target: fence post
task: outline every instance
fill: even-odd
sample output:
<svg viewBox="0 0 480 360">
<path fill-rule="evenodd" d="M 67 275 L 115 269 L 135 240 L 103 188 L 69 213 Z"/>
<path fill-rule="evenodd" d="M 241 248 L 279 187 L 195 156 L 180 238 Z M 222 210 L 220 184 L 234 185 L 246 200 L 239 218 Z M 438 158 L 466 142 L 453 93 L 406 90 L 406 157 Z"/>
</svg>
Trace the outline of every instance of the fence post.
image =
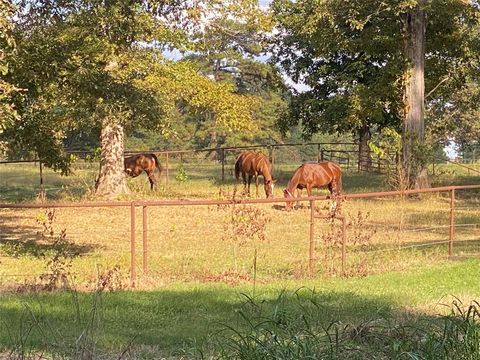
<svg viewBox="0 0 480 360">
<path fill-rule="evenodd" d="M 454 212 L 455 194 L 455 190 L 454 187 L 451 191 L 450 206 L 450 235 L 448 249 L 448 253 L 450 257 L 453 255 L 453 251 L 454 231 Z"/>
<path fill-rule="evenodd" d="M 275 160 L 275 146 L 271 146 L 271 171 L 272 175 L 273 175 Z"/>
<path fill-rule="evenodd" d="M 346 234 L 347 228 L 347 224 L 346 217 L 344 216 L 342 216 L 342 276 L 345 276 L 346 272 L 345 273 L 346 261 L 346 244 L 347 238 Z"/>
<path fill-rule="evenodd" d="M 226 181 L 225 180 L 225 150 L 223 147 L 222 149 L 221 155 L 222 159 L 221 157 L 222 165 L 221 163 L 222 167 L 222 182 Z"/>
<path fill-rule="evenodd" d="M 320 162 L 323 156 L 322 157 L 320 152 L 321 150 L 321 145 L 319 144 L 317 144 L 317 162 Z"/>
<path fill-rule="evenodd" d="M 136 217 L 135 208 L 135 203 L 133 200 L 130 207 L 131 225 L 131 278 L 131 284 L 132 288 L 134 288 L 136 283 L 136 264 L 135 243 L 136 230 L 135 215 Z"/>
<path fill-rule="evenodd" d="M 166 170 L 165 168 L 166 174 L 165 172 L 166 176 L 166 185 L 168 185 L 169 181 L 169 154 L 167 151 L 166 156 Z"/>
<path fill-rule="evenodd" d="M 310 226 L 309 247 L 309 273 L 312 277 L 315 271 L 314 244 L 314 231 L 315 209 L 315 202 L 314 200 L 310 200 Z"/>
<path fill-rule="evenodd" d="M 320 160 L 323 161 L 324 161 L 324 149 L 322 148 L 320 152 Z"/>
<path fill-rule="evenodd" d="M 43 177 L 43 173 L 42 162 L 43 161 L 39 160 L 40 185 L 40 197 L 42 201 L 44 201 L 46 196 L 45 191 Z"/>
<path fill-rule="evenodd" d="M 143 270 L 144 274 L 148 274 L 148 258 L 147 243 L 148 227 L 147 229 L 148 224 L 147 219 L 147 207 L 148 206 L 144 205 L 142 210 L 143 230 Z"/>
<path fill-rule="evenodd" d="M 360 146 L 359 145 L 358 154 L 358 172 L 362 171 L 361 170 L 362 164 L 362 155 L 360 150 Z"/>
</svg>

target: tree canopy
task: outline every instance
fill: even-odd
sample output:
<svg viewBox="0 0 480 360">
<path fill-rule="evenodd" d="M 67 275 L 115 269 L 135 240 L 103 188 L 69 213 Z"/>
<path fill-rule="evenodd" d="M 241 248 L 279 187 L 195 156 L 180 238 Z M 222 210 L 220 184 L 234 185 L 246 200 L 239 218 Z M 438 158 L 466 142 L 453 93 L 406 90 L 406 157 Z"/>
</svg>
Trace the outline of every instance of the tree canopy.
<svg viewBox="0 0 480 360">
<path fill-rule="evenodd" d="M 82 139 L 98 137 L 103 148 L 103 168 L 109 163 L 117 163 L 117 178 L 121 174 L 119 153 L 123 153 L 123 133 L 131 138 L 139 134 L 147 134 L 165 144 L 185 144 L 195 147 L 239 144 L 260 139 L 280 140 L 280 132 L 302 124 L 304 138 L 319 133 L 354 133 L 365 147 L 371 133 L 387 127 L 400 133 L 412 108 L 406 99 L 414 65 L 408 49 L 411 32 L 410 24 L 416 13 L 425 27 L 425 49 L 420 44 L 422 69 L 417 69 L 423 91 L 424 80 L 427 141 L 444 143 L 453 138 L 460 142 L 474 142 L 478 129 L 478 112 L 474 104 L 479 88 L 480 20 L 478 2 L 459 0 L 432 1 L 428 0 L 349 1 L 333 0 L 312 1 L 274 0 L 269 10 L 262 9 L 255 0 L 197 1 L 162 0 L 134 1 L 71 0 L 19 1 L 17 10 L 6 0 L 1 3 L 0 102 L 0 138 L 8 143 L 9 151 L 27 150 L 38 155 L 45 164 L 65 173 L 69 171 L 70 159 L 65 150 L 66 143 L 80 134 Z M 279 69 L 295 81 L 307 85 L 307 90 L 292 97 L 286 113 L 287 91 Z M 183 57 L 178 60 L 168 60 L 164 54 L 165 50 L 179 51 Z M 117 142 L 109 151 L 105 141 L 109 136 Z M 419 121 L 423 141 L 423 104 Z M 101 132 L 111 125 L 116 135 Z M 267 48 L 273 55 L 270 62 L 265 62 Z M 112 161 L 114 149 L 118 152 L 116 161 Z"/>
<path fill-rule="evenodd" d="M 384 2 L 327 0 L 323 1 L 303 1 L 275 0 L 273 4 L 274 16 L 278 25 L 278 30 L 272 50 L 275 55 L 274 59 L 293 80 L 305 83 L 310 89 L 293 98 L 289 115 L 283 119 L 283 127 L 302 122 L 306 137 L 318 132 L 358 132 L 365 127 L 380 130 L 387 126 L 400 130 L 406 121 L 405 114 L 411 110 L 411 104 L 406 104 L 405 91 L 412 78 L 408 71 L 412 65 L 407 44 L 409 40 L 410 22 L 415 11 L 422 11 L 419 20 L 426 23 L 425 37 L 425 48 L 422 48 L 425 64 L 420 73 L 425 80 L 426 92 L 431 98 L 446 104 L 452 101 L 451 97 L 462 85 L 468 75 L 478 70 L 478 39 L 475 35 L 479 26 L 478 4 L 469 1 L 453 0 L 439 2 L 433 1 L 414 1 L 392 0 Z M 424 46 L 419 43 L 414 46 Z"/>
<path fill-rule="evenodd" d="M 33 150 L 48 165 L 65 173 L 69 172 L 69 158 L 64 151 L 64 140 L 69 133 L 74 131 L 99 132 L 105 118 L 112 119 L 128 132 L 141 126 L 169 137 L 179 114 L 207 118 L 227 131 L 237 130 L 246 133 L 253 131 L 257 125 L 254 120 L 253 112 L 260 100 L 253 94 L 237 93 L 231 83 L 214 81 L 205 76 L 192 61 L 169 61 L 163 56 L 162 51 L 167 48 L 190 50 L 199 47 L 194 36 L 202 9 L 201 4 L 170 1 L 150 2 L 85 0 L 79 1 L 40 1 L 21 1 L 14 29 L 14 35 L 19 52 L 9 59 L 10 81 L 27 90 L 15 99 L 21 118 L 7 130 L 5 136 L 14 147 Z"/>
<path fill-rule="evenodd" d="M 14 51 L 15 44 L 12 32 L 13 28 L 12 18 L 15 11 L 13 4 L 7 0 L 1 0 L 0 3 L 0 136 L 8 125 L 10 127 L 17 116 L 17 113 L 12 101 L 12 97 L 15 92 L 19 90 L 10 82 L 5 79 L 5 78 L 9 71 L 8 63 L 5 58 Z M 0 151 L 2 150 L 2 146 L 0 144 Z"/>
</svg>

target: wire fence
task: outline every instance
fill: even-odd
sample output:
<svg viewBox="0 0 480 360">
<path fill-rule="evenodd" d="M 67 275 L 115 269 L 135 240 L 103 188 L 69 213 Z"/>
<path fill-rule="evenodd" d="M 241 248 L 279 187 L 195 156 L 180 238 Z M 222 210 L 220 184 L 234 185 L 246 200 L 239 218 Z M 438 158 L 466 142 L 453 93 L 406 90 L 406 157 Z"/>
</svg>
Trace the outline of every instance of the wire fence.
<svg viewBox="0 0 480 360">
<path fill-rule="evenodd" d="M 162 180 L 164 186 L 168 187 L 171 180 L 178 177 L 179 173 L 186 173 L 190 179 L 214 179 L 218 182 L 228 182 L 233 180 L 235 160 L 241 152 L 249 149 L 263 152 L 269 156 L 275 177 L 288 177 L 295 168 L 304 162 L 327 160 L 336 161 L 345 169 L 382 171 L 382 166 L 379 160 L 377 165 L 367 167 L 361 165 L 363 161 L 359 155 L 357 143 L 341 142 L 334 143 L 317 143 L 257 145 L 237 147 L 223 147 L 192 150 L 167 150 L 129 151 L 125 152 L 125 156 L 141 153 L 151 152 L 157 154 L 163 167 Z M 41 159 L 0 161 L 0 186 L 11 192 L 15 192 L 20 187 L 25 191 L 37 191 L 44 190 L 52 192 L 84 192 L 93 186 L 98 173 L 99 165 L 93 153 L 86 151 L 75 151 L 71 152 L 77 159 L 72 168 L 73 176 L 63 177 L 42 165 Z"/>
</svg>

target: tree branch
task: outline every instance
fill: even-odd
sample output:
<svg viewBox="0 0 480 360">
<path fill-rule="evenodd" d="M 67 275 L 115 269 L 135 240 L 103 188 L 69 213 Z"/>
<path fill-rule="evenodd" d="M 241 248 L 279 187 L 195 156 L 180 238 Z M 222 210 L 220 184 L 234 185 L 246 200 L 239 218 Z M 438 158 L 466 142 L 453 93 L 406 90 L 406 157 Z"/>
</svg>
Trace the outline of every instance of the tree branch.
<svg viewBox="0 0 480 360">
<path fill-rule="evenodd" d="M 429 98 L 433 92 L 445 82 L 450 79 L 450 76 L 447 76 L 438 83 L 426 96 L 425 94 L 425 99 Z"/>
</svg>

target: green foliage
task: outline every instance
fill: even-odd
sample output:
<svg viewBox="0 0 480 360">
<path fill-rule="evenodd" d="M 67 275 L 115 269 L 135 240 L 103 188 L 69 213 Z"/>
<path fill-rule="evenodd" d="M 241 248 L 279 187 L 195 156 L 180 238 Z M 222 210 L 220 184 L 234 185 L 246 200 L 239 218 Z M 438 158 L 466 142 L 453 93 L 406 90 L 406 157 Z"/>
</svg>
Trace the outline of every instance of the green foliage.
<svg viewBox="0 0 480 360">
<path fill-rule="evenodd" d="M 469 144 L 473 144 L 480 139 L 480 111 L 478 107 L 480 100 L 480 79 L 473 79 L 469 78 L 463 86 L 448 97 L 449 101 L 435 102 L 431 103 L 429 109 L 429 116 L 427 120 L 430 128 L 429 135 L 432 141 L 440 142 L 444 144 L 451 140 L 455 140 L 456 143 L 462 146 L 469 146 Z"/>
<path fill-rule="evenodd" d="M 17 118 L 18 115 L 12 101 L 12 97 L 19 89 L 10 82 L 4 79 L 10 69 L 7 61 L 6 60 L 6 56 L 14 52 L 15 46 L 15 42 L 12 33 L 13 25 L 12 18 L 15 10 L 14 6 L 10 0 L 1 0 L 0 3 L 0 136 L 6 127 L 12 125 Z M 4 151 L 4 147 L 0 140 L 0 153 Z"/>
<path fill-rule="evenodd" d="M 301 122 L 307 136 L 318 132 L 353 132 L 365 125 L 379 129 L 388 126 L 400 130 L 403 116 L 403 91 L 406 60 L 403 37 L 403 15 L 417 5 L 417 1 L 360 1 L 350 2 L 331 0 L 318 2 L 278 0 L 273 2 L 274 17 L 280 29 L 273 43 L 274 60 L 293 80 L 305 83 L 311 89 L 292 98 L 289 115 L 283 118 L 281 124 L 284 129 Z M 439 101 L 446 107 L 451 97 L 464 81 L 465 75 L 478 73 L 478 60 L 474 54 L 478 52 L 478 32 L 479 26 L 478 5 L 460 0 L 443 2 L 427 2 L 427 55 L 425 69 L 426 91 L 432 104 Z"/>
<path fill-rule="evenodd" d="M 424 317 L 409 321 L 379 317 L 364 322 L 357 325 L 338 321 L 334 321 L 326 325 L 319 322 L 316 314 L 323 309 L 322 296 L 314 290 L 300 289 L 296 293 L 281 292 L 278 298 L 269 306 L 246 295 L 246 301 L 238 311 L 237 325 L 226 324 L 214 341 L 214 348 L 219 350 L 221 359 L 308 359 L 312 358 L 331 359 L 364 359 L 368 353 L 368 358 L 401 358 L 407 354 L 409 358 L 422 359 L 480 359 L 480 327 L 478 323 L 480 315 L 480 305 L 475 301 L 465 310 L 457 301 L 453 302 L 451 315 L 428 318 Z"/>
<path fill-rule="evenodd" d="M 180 166 L 178 166 L 175 176 L 175 178 L 178 182 L 183 183 L 188 181 L 188 176 L 184 167 L 183 164 L 180 164 Z"/>
<path fill-rule="evenodd" d="M 27 89 L 25 96 L 17 96 L 16 103 L 22 119 L 20 126 L 11 127 L 4 137 L 12 150 L 27 149 L 37 153 L 47 166 L 68 174 L 71 165 L 63 147 L 70 134 L 98 132 L 103 118 L 110 118 L 123 125 L 128 132 L 141 128 L 157 132 L 165 137 L 172 136 L 178 115 L 187 115 L 196 121 L 210 120 L 227 132 L 236 131 L 248 133 L 255 130 L 252 113 L 258 102 L 255 95 L 235 94 L 233 85 L 213 81 L 207 78 L 189 61 L 174 62 L 165 60 L 161 50 L 168 46 L 186 50 L 190 48 L 189 27 L 195 25 L 196 12 L 199 8 L 191 4 L 176 5 L 150 2 L 140 4 L 117 2 L 86 1 L 74 2 L 56 2 L 54 7 L 44 3 L 26 4 L 19 10 L 15 30 L 15 38 L 19 48 L 18 54 L 10 59 L 12 70 L 11 81 Z"/>
<path fill-rule="evenodd" d="M 395 129 L 388 127 L 382 129 L 378 135 L 369 144 L 371 151 L 381 158 L 389 160 L 393 160 L 391 157 L 392 153 L 395 156 L 401 149 L 401 136 Z"/>
<path fill-rule="evenodd" d="M 274 1 L 273 6 L 275 17 L 283 31 L 275 39 L 274 51 L 275 55 L 274 59 L 294 81 L 302 81 L 311 89 L 294 97 L 291 104 L 289 116 L 283 119 L 283 126 L 287 127 L 302 121 L 305 134 L 310 136 L 317 132 L 353 132 L 365 125 L 381 127 L 387 125 L 400 126 L 401 89 L 394 74 L 402 74 L 402 61 L 399 56 L 402 45 L 399 22 L 391 7 L 373 2 L 346 3 L 339 1 L 313 2 L 303 1 L 296 2 L 284 1 Z"/>
<path fill-rule="evenodd" d="M 276 119 L 286 108 L 286 91 L 278 71 L 274 66 L 265 63 L 253 57 L 260 56 L 267 51 L 268 39 L 266 35 L 272 28 L 272 20 L 269 12 L 261 9 L 256 1 L 248 0 L 238 1 L 212 2 L 210 10 L 212 14 L 205 22 L 204 28 L 194 35 L 199 44 L 196 54 L 188 55 L 188 58 L 195 62 L 202 73 L 220 83 L 230 84 L 235 94 L 251 96 L 255 95 L 258 101 L 254 105 L 252 109 L 252 117 L 256 128 L 251 133 L 239 132 L 230 132 L 206 118 L 199 122 L 187 117 L 181 126 L 191 128 L 185 135 L 195 134 L 193 139 L 189 139 L 192 147 L 213 147 L 223 145 L 245 145 L 254 142 L 269 142 L 280 140 L 280 135 L 276 129 Z"/>
</svg>

